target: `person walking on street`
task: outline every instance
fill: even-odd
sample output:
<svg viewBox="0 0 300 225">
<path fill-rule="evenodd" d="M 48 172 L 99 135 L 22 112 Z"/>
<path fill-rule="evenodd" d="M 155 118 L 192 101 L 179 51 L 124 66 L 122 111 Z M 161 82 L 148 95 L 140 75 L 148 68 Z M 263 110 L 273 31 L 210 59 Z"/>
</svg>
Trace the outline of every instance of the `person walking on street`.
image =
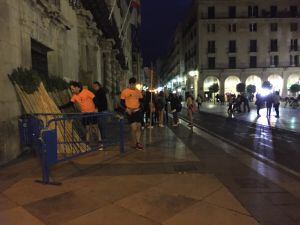
<svg viewBox="0 0 300 225">
<path fill-rule="evenodd" d="M 165 94 L 165 116 L 164 116 L 166 124 L 168 124 L 169 120 L 168 113 L 169 113 L 169 109 L 170 95 L 166 93 Z"/>
<path fill-rule="evenodd" d="M 165 96 L 163 91 L 161 91 L 157 97 L 156 100 L 156 109 L 158 112 L 159 127 L 164 127 L 164 111 L 166 103 L 166 101 Z"/>
<path fill-rule="evenodd" d="M 188 126 L 193 127 L 193 113 L 196 111 L 195 102 L 193 98 L 190 93 L 187 93 L 186 105 L 187 105 L 188 116 L 189 122 Z"/>
<path fill-rule="evenodd" d="M 140 102 L 141 101 L 143 97 L 141 92 L 136 88 L 136 80 L 135 78 L 131 78 L 130 77 L 129 82 L 130 87 L 123 90 L 121 94 L 121 104 L 126 110 L 126 111 L 131 128 L 133 141 L 135 144 L 135 148 L 138 150 L 143 150 L 144 148 L 142 144 L 141 143 L 141 132 L 142 114 Z"/>
<path fill-rule="evenodd" d="M 255 104 L 257 108 L 257 116 L 260 117 L 261 115 L 260 114 L 260 110 L 263 105 L 263 100 L 262 96 L 258 93 L 256 95 L 256 100 Z"/>
<path fill-rule="evenodd" d="M 116 92 L 114 96 L 113 103 L 114 110 L 115 112 L 120 114 L 123 113 L 124 113 L 120 104 L 120 96 L 121 92 L 119 91 L 120 92 Z"/>
<path fill-rule="evenodd" d="M 229 94 L 231 95 L 228 95 L 228 107 L 227 111 L 229 114 L 233 114 L 234 113 L 233 108 L 235 100 L 235 96 L 233 94 Z"/>
<path fill-rule="evenodd" d="M 148 91 L 146 91 L 145 94 L 143 101 L 144 108 L 145 114 L 145 123 L 147 124 L 144 124 L 148 127 L 149 127 L 151 122 L 150 121 L 150 117 L 151 117 L 150 113 L 150 109 L 151 93 Z"/>
<path fill-rule="evenodd" d="M 97 111 L 103 113 L 103 112 L 107 112 L 108 108 L 108 105 L 106 95 L 106 91 L 104 87 L 97 81 L 95 81 L 92 86 L 95 92 L 95 105 L 97 109 Z M 98 123 L 102 139 L 105 139 L 106 128 L 107 120 L 107 116 L 103 115 L 104 116 L 100 116 Z"/>
<path fill-rule="evenodd" d="M 102 87 L 102 86 L 99 82 L 95 81 L 94 83 L 93 81 L 93 88 L 95 92 L 95 104 L 98 111 L 99 112 L 104 112 L 108 110 L 108 105 L 106 95 L 106 91 L 104 87 Z"/>
<path fill-rule="evenodd" d="M 243 109 L 244 114 L 245 113 L 247 109 L 248 114 L 250 111 L 249 100 L 247 95 L 248 94 L 244 93 L 242 95 Z"/>
<path fill-rule="evenodd" d="M 200 111 L 200 108 L 202 104 L 202 98 L 200 94 L 199 93 L 196 100 L 198 107 L 198 111 Z"/>
<path fill-rule="evenodd" d="M 279 112 L 280 100 L 280 96 L 278 91 L 276 91 L 273 97 L 273 104 L 276 114 L 276 118 L 279 118 Z"/>
<path fill-rule="evenodd" d="M 155 99 L 156 96 L 152 93 L 150 93 L 151 95 L 150 94 L 149 107 L 149 112 L 150 112 L 149 114 L 150 124 L 148 128 L 152 129 L 155 125 L 157 120 L 157 111 L 155 105 L 156 100 Z M 151 97 L 152 94 L 152 99 Z"/>
<path fill-rule="evenodd" d="M 146 94 L 144 90 L 141 91 L 143 97 L 140 103 L 141 103 L 142 118 L 141 129 L 144 130 L 146 125 L 145 120 L 146 109 L 145 108 L 145 100 L 146 96 L 145 96 Z"/>
<path fill-rule="evenodd" d="M 271 112 L 273 103 L 273 93 L 272 95 L 271 93 L 267 95 L 266 100 L 267 113 L 267 117 L 270 117 L 271 116 Z"/>
<path fill-rule="evenodd" d="M 181 110 L 182 107 L 181 104 L 180 100 L 176 93 L 174 94 L 170 94 L 170 101 L 171 107 L 171 111 L 173 115 L 173 126 L 175 126 L 175 127 L 179 125 L 178 114 Z"/>
</svg>

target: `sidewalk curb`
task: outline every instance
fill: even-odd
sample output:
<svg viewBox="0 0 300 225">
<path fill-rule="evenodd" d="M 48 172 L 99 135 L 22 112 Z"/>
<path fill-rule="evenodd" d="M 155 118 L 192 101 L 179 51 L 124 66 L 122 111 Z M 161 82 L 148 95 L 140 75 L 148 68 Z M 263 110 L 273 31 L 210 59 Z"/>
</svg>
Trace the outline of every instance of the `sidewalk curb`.
<svg viewBox="0 0 300 225">
<path fill-rule="evenodd" d="M 290 169 L 272 160 L 267 158 L 262 155 L 252 151 L 249 149 L 241 145 L 227 139 L 207 129 L 202 127 L 197 124 L 194 124 L 195 127 L 210 135 L 223 141 L 231 145 L 239 150 L 241 150 L 251 156 L 258 160 L 259 160 L 268 165 L 281 170 L 289 175 L 290 175 L 297 179 L 300 179 L 300 173 Z M 185 122 L 188 122 L 188 120 L 180 115 L 179 118 Z"/>
</svg>

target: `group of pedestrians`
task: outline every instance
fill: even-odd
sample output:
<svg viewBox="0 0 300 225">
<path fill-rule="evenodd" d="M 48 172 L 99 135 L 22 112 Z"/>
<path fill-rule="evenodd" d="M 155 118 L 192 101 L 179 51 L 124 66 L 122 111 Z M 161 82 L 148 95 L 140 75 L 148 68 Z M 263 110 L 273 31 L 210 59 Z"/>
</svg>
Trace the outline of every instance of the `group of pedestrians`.
<svg viewBox="0 0 300 225">
<path fill-rule="evenodd" d="M 279 112 L 280 100 L 280 96 L 278 91 L 276 91 L 276 92 L 268 94 L 269 95 L 263 96 L 259 94 L 256 94 L 256 100 L 255 104 L 257 108 L 257 116 L 260 117 L 260 109 L 266 107 L 267 109 L 267 115 L 268 119 L 271 115 L 271 111 L 273 106 L 276 113 L 276 118 L 279 118 Z"/>
<path fill-rule="evenodd" d="M 250 112 L 250 108 L 248 96 L 244 93 L 236 96 L 235 94 L 229 94 L 227 95 L 228 107 L 228 113 L 236 113 L 234 112 L 241 113 L 242 111 L 243 108 L 243 112 Z"/>
<path fill-rule="evenodd" d="M 103 145 L 99 143 L 105 135 L 104 124 L 99 122 L 97 117 L 91 115 L 96 112 L 103 112 L 107 111 L 107 105 L 106 92 L 99 82 L 95 81 L 93 84 L 94 93 L 84 88 L 82 84 L 73 80 L 70 84 L 70 89 L 73 95 L 69 102 L 63 105 L 59 106 L 60 111 L 61 110 L 72 107 L 75 111 L 79 111 L 83 114 L 82 119 L 82 123 L 86 129 L 86 143 L 90 143 L 92 138 L 92 134 L 96 134 L 97 138 L 98 146 L 99 150 L 103 150 Z"/>
<path fill-rule="evenodd" d="M 161 91 L 157 94 L 153 92 L 147 91 L 142 91 L 143 99 L 141 105 L 143 114 L 142 127 L 143 129 L 147 127 L 152 128 L 155 126 L 164 127 L 168 122 L 168 114 L 171 112 L 173 115 L 173 126 L 178 126 L 178 117 L 177 113 L 181 111 L 182 106 L 181 105 L 182 98 L 176 94 L 167 94 Z"/>
</svg>

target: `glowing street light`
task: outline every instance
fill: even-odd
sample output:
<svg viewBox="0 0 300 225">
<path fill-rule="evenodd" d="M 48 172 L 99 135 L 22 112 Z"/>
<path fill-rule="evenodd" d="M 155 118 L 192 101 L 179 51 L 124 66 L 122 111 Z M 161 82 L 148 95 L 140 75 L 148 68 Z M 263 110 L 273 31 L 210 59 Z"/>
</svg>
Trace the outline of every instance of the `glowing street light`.
<svg viewBox="0 0 300 225">
<path fill-rule="evenodd" d="M 195 71 L 191 71 L 187 74 L 189 74 L 189 76 L 194 77 L 199 75 L 199 71 L 197 70 L 193 70 Z"/>
<path fill-rule="evenodd" d="M 142 90 L 143 86 L 142 84 L 136 84 L 136 88 L 139 90 Z"/>
<path fill-rule="evenodd" d="M 179 83 L 183 82 L 183 78 L 182 77 L 178 77 L 177 80 L 178 84 Z"/>
</svg>

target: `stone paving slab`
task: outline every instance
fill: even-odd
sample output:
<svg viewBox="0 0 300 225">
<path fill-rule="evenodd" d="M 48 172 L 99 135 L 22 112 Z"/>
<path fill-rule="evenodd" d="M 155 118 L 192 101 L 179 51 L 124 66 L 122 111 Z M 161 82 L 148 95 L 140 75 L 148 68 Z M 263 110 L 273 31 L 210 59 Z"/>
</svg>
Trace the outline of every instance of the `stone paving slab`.
<svg viewBox="0 0 300 225">
<path fill-rule="evenodd" d="M 40 168 L 37 163 L 26 161 L 1 170 L 0 183 L 5 178 L 5 187 L 0 194 L 0 203 L 4 203 L 5 207 L 0 207 L 0 225 L 121 225 L 133 225 L 184 224 L 214 225 L 259 224 L 249 211 L 236 197 L 231 191 L 210 167 L 211 157 L 225 161 L 228 160 L 227 166 L 233 166 L 233 163 L 207 143 L 197 144 L 195 149 L 202 151 L 207 148 L 212 154 L 206 153 L 200 157 L 183 141 L 178 138 L 168 127 L 160 129 L 148 130 L 143 134 L 147 149 L 143 152 L 132 150 L 128 144 L 126 154 L 119 155 L 116 147 L 82 157 L 70 162 L 60 164 L 52 169 L 52 176 L 57 180 L 62 182 L 62 186 L 46 186 L 34 182 L 38 177 Z M 270 197 L 270 202 L 285 203 L 285 196 Z M 225 170 L 220 163 L 220 171 Z M 249 172 L 242 167 L 240 171 Z"/>
<path fill-rule="evenodd" d="M 259 224 L 253 217 L 243 214 L 238 213 L 238 212 L 219 207 L 205 202 L 200 202 L 185 210 L 179 214 L 171 218 L 164 223 L 164 225 L 183 225 L 181 224 L 198 225 L 204 224 L 211 225 L 231 225 L 235 224 L 252 225 L 257 225 Z"/>
</svg>

